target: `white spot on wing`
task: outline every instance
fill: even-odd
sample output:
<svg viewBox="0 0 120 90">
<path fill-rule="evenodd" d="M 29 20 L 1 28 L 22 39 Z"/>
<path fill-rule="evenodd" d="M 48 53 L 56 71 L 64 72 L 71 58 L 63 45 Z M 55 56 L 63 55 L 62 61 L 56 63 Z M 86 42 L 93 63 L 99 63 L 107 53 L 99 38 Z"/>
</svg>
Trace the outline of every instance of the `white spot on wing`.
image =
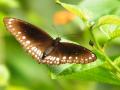
<svg viewBox="0 0 120 90">
<path fill-rule="evenodd" d="M 31 49 L 32 51 L 37 47 L 32 47 Z"/>
<path fill-rule="evenodd" d="M 30 46 L 26 47 L 27 50 L 31 49 L 30 48 Z"/>
<path fill-rule="evenodd" d="M 56 57 L 56 61 L 59 61 L 61 59 L 57 58 Z"/>
<path fill-rule="evenodd" d="M 41 53 L 40 58 L 42 58 L 43 54 L 44 53 Z"/>
<path fill-rule="evenodd" d="M 21 32 L 18 32 L 18 34 L 21 34 Z"/>
<path fill-rule="evenodd" d="M 52 57 L 50 56 L 49 56 L 45 59 L 50 59 Z"/>
<path fill-rule="evenodd" d="M 75 57 L 75 59 L 78 59 L 78 57 Z"/>
<path fill-rule="evenodd" d="M 53 57 L 53 59 L 54 61 L 56 57 Z"/>
<path fill-rule="evenodd" d="M 35 48 L 34 51 L 35 53 L 37 50 L 37 48 Z"/>
<path fill-rule="evenodd" d="M 71 55 L 70 57 L 69 55 L 69 59 L 72 59 Z"/>
<path fill-rule="evenodd" d="M 32 51 L 32 55 L 35 55 L 34 51 L 33 53 Z"/>
<path fill-rule="evenodd" d="M 88 59 L 85 59 L 85 61 L 88 61 Z"/>
<path fill-rule="evenodd" d="M 81 58 L 82 61 L 85 59 Z"/>
<path fill-rule="evenodd" d="M 39 55 L 39 52 L 41 51 L 37 50 L 36 54 Z"/>
<path fill-rule="evenodd" d="M 9 20 L 8 24 L 12 24 L 11 20 L 10 22 Z"/>
<path fill-rule="evenodd" d="M 10 21 L 8 22 L 13 22 L 11 21 L 16 20 L 12 18 L 8 20 Z"/>
<path fill-rule="evenodd" d="M 52 64 L 52 61 L 49 63 Z"/>
<path fill-rule="evenodd" d="M 30 44 L 30 43 L 29 39 L 27 42 L 26 40 L 26 44 Z"/>
<path fill-rule="evenodd" d="M 19 40 L 22 44 L 23 40 L 22 39 Z"/>
<path fill-rule="evenodd" d="M 35 55 L 36 58 L 39 56 Z"/>
<path fill-rule="evenodd" d="M 89 57 L 90 61 L 92 58 L 93 57 Z"/>
<path fill-rule="evenodd" d="M 8 25 L 9 28 L 12 28 L 12 25 Z"/>
<path fill-rule="evenodd" d="M 95 57 L 94 53 L 93 55 L 92 53 L 92 57 Z"/>
<path fill-rule="evenodd" d="M 66 59 L 66 56 L 64 56 L 63 59 Z"/>
<path fill-rule="evenodd" d="M 14 28 L 10 29 L 13 31 L 16 29 Z"/>
<path fill-rule="evenodd" d="M 29 50 L 28 52 L 31 53 L 33 51 Z"/>
<path fill-rule="evenodd" d="M 38 55 L 41 56 L 41 51 L 39 51 Z"/>
<path fill-rule="evenodd" d="M 22 36 L 22 39 L 26 39 L 26 37 L 24 36 Z"/>
<path fill-rule="evenodd" d="M 56 63 L 57 64 L 59 64 L 58 60 Z"/>
<path fill-rule="evenodd" d="M 50 60 L 53 60 L 53 56 L 52 57 L 51 55 Z"/>
</svg>

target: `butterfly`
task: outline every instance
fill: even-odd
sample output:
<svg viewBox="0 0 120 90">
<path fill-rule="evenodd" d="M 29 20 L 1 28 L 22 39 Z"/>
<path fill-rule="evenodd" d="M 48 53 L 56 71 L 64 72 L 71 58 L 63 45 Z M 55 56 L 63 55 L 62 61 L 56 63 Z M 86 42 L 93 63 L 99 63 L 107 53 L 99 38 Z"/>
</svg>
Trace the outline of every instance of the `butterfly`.
<svg viewBox="0 0 120 90">
<path fill-rule="evenodd" d="M 58 37 L 55 39 L 54 39 L 47 33 L 41 29 L 25 21 L 18 19 L 9 17 L 5 17 L 3 20 L 5 25 L 7 29 L 20 43 L 26 51 L 40 63 L 47 64 L 56 65 L 69 63 L 82 64 L 86 64 L 95 61 L 97 58 L 95 54 L 88 49 L 79 45 L 72 43 L 64 42 L 60 42 L 61 39 Z"/>
</svg>

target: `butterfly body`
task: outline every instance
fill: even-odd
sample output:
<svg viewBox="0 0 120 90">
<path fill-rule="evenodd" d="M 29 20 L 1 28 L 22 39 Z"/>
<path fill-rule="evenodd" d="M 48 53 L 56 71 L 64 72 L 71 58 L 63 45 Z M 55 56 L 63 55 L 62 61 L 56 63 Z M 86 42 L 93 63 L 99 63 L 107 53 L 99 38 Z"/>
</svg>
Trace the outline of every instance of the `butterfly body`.
<svg viewBox="0 0 120 90">
<path fill-rule="evenodd" d="M 50 64 L 56 65 L 61 64 L 69 63 L 84 64 L 92 62 L 96 60 L 96 55 L 89 50 L 84 47 L 72 43 L 64 42 L 60 42 L 61 39 L 59 37 L 55 39 L 54 39 L 45 32 L 39 28 L 31 24 L 19 19 L 6 17 L 5 19 L 4 17 L 4 22 L 9 32 L 19 41 L 26 51 L 34 57 L 39 63 Z"/>
</svg>

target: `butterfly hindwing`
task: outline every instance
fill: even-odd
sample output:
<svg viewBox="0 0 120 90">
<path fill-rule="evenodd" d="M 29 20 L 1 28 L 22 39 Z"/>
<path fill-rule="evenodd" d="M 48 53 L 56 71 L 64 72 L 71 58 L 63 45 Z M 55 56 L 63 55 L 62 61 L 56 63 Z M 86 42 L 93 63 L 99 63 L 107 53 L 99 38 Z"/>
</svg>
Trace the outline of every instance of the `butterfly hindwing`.
<svg viewBox="0 0 120 90">
<path fill-rule="evenodd" d="M 96 59 L 96 57 L 94 53 L 93 53 L 89 50 L 83 47 L 72 43 L 60 42 L 55 48 L 55 50 L 50 54 L 48 54 L 50 55 L 46 57 L 44 61 L 43 59 L 43 63 L 54 64 L 59 64 L 72 63 L 81 64 L 79 63 L 84 64 L 89 63 L 95 61 Z"/>
</svg>

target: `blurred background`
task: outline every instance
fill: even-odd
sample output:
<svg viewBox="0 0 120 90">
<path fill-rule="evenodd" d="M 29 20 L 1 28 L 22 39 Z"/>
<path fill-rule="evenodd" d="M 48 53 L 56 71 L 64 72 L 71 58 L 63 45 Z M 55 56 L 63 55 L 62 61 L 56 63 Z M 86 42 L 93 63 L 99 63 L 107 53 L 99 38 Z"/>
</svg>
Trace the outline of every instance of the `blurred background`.
<svg viewBox="0 0 120 90">
<path fill-rule="evenodd" d="M 75 79 L 69 78 L 51 79 L 51 74 L 49 68 L 45 65 L 39 64 L 34 60 L 24 51 L 20 45 L 10 33 L 6 31 L 6 29 L 3 24 L 3 18 L 4 16 L 8 16 L 18 18 L 29 22 L 41 28 L 48 33 L 54 38 L 58 37 L 59 36 L 62 38 L 67 40 L 76 42 L 88 48 L 92 48 L 88 45 L 90 38 L 88 34 L 83 30 L 84 26 L 81 20 L 77 17 L 71 13 L 66 11 L 64 8 L 57 4 L 56 4 L 54 0 L 4 0 L 0 0 L 0 90 L 108 90 L 120 90 L 120 86 L 116 85 L 101 83 L 93 80 L 91 81 L 85 80 L 81 78 Z M 93 15 L 95 20 L 99 18 L 101 16 L 108 14 L 112 14 L 120 16 L 120 0 L 61 0 L 62 2 L 79 5 L 82 8 L 87 8 L 89 12 L 90 11 L 91 11 Z M 108 50 L 108 52 L 112 51 L 114 53 L 110 54 L 111 57 L 118 54 L 120 55 L 119 51 L 115 51 L 119 48 L 120 51 L 120 48 L 118 42 L 115 47 L 117 47 L 116 50 Z M 102 35 L 98 34 L 99 42 L 103 43 L 105 39 L 104 40 Z M 110 43 L 110 47 L 112 47 L 111 45 Z"/>
</svg>

